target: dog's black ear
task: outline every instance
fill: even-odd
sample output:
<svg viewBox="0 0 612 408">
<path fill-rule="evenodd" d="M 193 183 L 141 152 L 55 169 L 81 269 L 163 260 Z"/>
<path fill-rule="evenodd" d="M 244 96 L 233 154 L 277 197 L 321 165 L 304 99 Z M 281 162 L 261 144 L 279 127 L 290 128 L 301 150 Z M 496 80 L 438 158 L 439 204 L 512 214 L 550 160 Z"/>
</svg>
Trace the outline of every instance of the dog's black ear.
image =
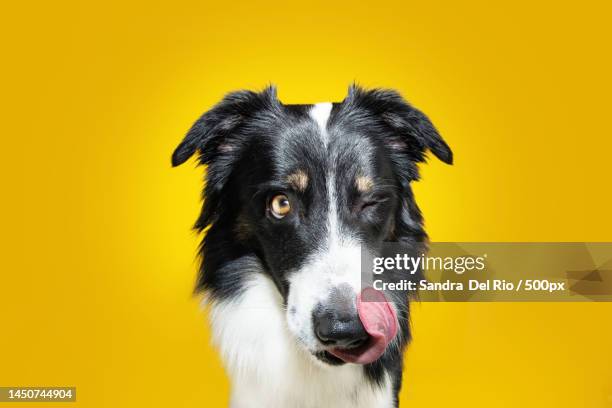
<svg viewBox="0 0 612 408">
<path fill-rule="evenodd" d="M 226 185 L 234 169 L 234 163 L 242 153 L 249 140 L 248 124 L 251 126 L 259 120 L 267 120 L 280 106 L 274 87 L 270 86 L 260 93 L 248 91 L 240 91 L 229 94 L 220 102 L 196 121 L 172 155 L 172 165 L 177 166 L 183 163 L 195 153 L 199 151 L 199 163 L 207 165 L 204 199 L 201 213 L 195 225 L 195 229 L 202 230 L 215 221 L 223 206 L 222 202 Z"/>
<path fill-rule="evenodd" d="M 356 126 L 363 120 L 370 124 L 373 119 L 377 126 L 376 132 L 389 151 L 389 158 L 394 166 L 397 178 L 401 188 L 401 204 L 397 209 L 394 228 L 388 239 L 392 241 L 408 243 L 424 243 L 427 239 L 427 235 L 423 227 L 423 219 L 414 198 L 410 183 L 419 178 L 418 163 L 425 160 L 425 155 L 429 150 L 442 161 L 448 164 L 452 164 L 453 160 L 452 152 L 429 119 L 420 111 L 409 104 L 396 91 L 383 89 L 366 90 L 352 84 L 347 96 L 342 105 L 352 115 L 347 115 Z"/>
<path fill-rule="evenodd" d="M 200 162 L 204 164 L 209 163 L 218 153 L 231 152 L 234 148 L 233 143 L 237 141 L 232 139 L 232 135 L 251 114 L 268 104 L 277 101 L 275 87 L 271 86 L 259 93 L 248 91 L 238 91 L 226 95 L 223 100 L 199 118 L 192 126 L 183 140 L 175 150 L 172 156 L 172 165 L 177 166 L 183 163 L 193 155 L 196 151 L 200 151 Z"/>
<path fill-rule="evenodd" d="M 453 164 L 453 155 L 451 150 L 427 116 L 404 100 L 399 93 L 393 90 L 380 89 L 365 90 L 353 84 L 349 89 L 349 93 L 345 101 L 359 108 L 365 109 L 372 114 L 381 118 L 387 126 L 394 130 L 395 137 L 386 142 L 391 149 L 408 152 L 414 161 L 423 161 L 427 150 L 431 151 L 437 158 L 448 164 Z"/>
</svg>

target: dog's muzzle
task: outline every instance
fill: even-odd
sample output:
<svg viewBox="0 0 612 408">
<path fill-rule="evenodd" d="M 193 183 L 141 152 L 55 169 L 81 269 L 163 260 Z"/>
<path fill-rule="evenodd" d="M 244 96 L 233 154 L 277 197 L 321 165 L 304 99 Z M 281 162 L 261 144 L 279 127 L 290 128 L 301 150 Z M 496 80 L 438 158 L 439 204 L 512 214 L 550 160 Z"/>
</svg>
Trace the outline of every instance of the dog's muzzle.
<svg viewBox="0 0 612 408">
<path fill-rule="evenodd" d="M 330 354 L 345 362 L 360 364 L 370 364 L 382 356 L 390 342 L 395 338 L 398 329 L 397 316 L 395 310 L 385 297 L 383 293 L 372 288 L 365 288 L 357 297 L 356 301 L 344 299 L 334 299 L 326 306 L 318 305 L 312 315 L 314 332 L 319 342 L 325 346 Z"/>
</svg>

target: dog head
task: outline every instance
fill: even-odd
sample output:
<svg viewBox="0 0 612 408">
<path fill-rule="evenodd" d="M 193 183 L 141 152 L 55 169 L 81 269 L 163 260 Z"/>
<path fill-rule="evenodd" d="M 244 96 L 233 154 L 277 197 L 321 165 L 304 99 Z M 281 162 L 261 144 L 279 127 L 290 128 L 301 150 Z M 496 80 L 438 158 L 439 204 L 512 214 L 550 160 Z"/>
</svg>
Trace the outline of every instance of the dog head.
<svg viewBox="0 0 612 408">
<path fill-rule="evenodd" d="M 198 151 L 200 163 L 207 166 L 203 208 L 195 226 L 199 231 L 209 227 L 201 249 L 202 263 L 198 287 L 215 300 L 239 295 L 249 273 L 264 273 L 271 278 L 283 300 L 289 329 L 301 345 L 320 359 L 332 365 L 347 362 L 368 364 L 380 358 L 391 341 L 403 342 L 407 337 L 407 299 L 394 299 L 391 303 L 383 297 L 369 305 L 361 300 L 361 250 L 376 255 L 385 241 L 402 242 L 412 245 L 426 241 L 420 211 L 414 201 L 410 183 L 418 178 L 417 163 L 423 162 L 427 150 L 446 163 L 452 163 L 452 152 L 426 116 L 403 100 L 398 93 L 388 90 L 364 90 L 353 85 L 343 102 L 308 105 L 286 105 L 279 102 L 273 87 L 258 93 L 247 91 L 231 93 L 196 122 L 173 154 L 172 163 L 178 166 Z"/>
</svg>

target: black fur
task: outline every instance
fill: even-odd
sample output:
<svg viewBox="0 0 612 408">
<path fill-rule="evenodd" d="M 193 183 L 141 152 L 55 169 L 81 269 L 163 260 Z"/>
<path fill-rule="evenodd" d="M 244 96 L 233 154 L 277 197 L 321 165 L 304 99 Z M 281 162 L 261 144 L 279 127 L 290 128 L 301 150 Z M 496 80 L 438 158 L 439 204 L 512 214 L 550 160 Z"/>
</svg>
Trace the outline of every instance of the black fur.
<svg viewBox="0 0 612 408">
<path fill-rule="evenodd" d="M 289 289 L 286 275 L 300 266 L 309 254 L 318 248 L 325 230 L 322 219 L 328 205 L 327 178 L 331 168 L 337 173 L 335 188 L 337 193 L 344 227 L 358 235 L 364 244 L 376 251 L 384 241 L 400 242 L 417 251 L 421 251 L 427 239 L 421 214 L 414 200 L 410 183 L 418 178 L 417 163 L 424 161 L 427 150 L 446 163 L 452 164 L 452 152 L 427 117 L 409 104 L 395 90 L 365 90 L 353 85 L 344 101 L 334 104 L 328 123 L 329 142 L 327 146 L 322 143 L 316 125 L 307 114 L 312 105 L 284 105 L 277 99 L 275 89 L 271 87 L 259 93 L 244 91 L 231 93 L 196 122 L 173 154 L 172 165 L 178 166 L 198 151 L 200 163 L 207 166 L 202 211 L 194 227 L 200 231 L 210 227 L 203 240 L 200 252 L 202 259 L 197 287 L 218 300 L 239 295 L 245 273 L 263 273 L 270 276 L 285 300 Z M 409 338 L 409 301 L 406 297 L 396 300 L 403 342 L 398 350 L 389 350 L 377 361 L 363 367 L 367 375 L 374 383 L 381 381 L 385 371 L 391 375 L 396 395 L 401 384 L 403 350 Z M 291 215 L 281 220 L 272 219 L 267 209 L 269 197 L 279 193 L 288 194 L 294 207 Z M 308 186 L 304 192 L 291 189 L 286 182 L 287 174 L 304 168 L 309 176 Z M 364 196 L 352 184 L 357 174 L 368 174 L 374 181 L 373 191 Z"/>
</svg>

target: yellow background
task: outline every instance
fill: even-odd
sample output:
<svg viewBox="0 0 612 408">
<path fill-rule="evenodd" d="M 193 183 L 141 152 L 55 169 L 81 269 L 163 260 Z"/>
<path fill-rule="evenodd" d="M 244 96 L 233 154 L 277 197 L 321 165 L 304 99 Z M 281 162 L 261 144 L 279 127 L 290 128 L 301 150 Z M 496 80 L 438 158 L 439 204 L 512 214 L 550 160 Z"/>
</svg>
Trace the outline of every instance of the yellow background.
<svg viewBox="0 0 612 408">
<path fill-rule="evenodd" d="M 100 2 L 39 2 L 2 6 L 2 176 L 0 271 L 0 385 L 75 385 L 78 389 L 76 407 L 205 407 L 226 405 L 229 385 L 210 342 L 205 317 L 192 293 L 198 237 L 189 230 L 198 213 L 202 170 L 193 163 L 171 170 L 169 155 L 194 120 L 228 91 L 277 84 L 282 101 L 300 103 L 343 99 L 349 82 L 396 88 L 431 117 L 455 152 L 456 164 L 450 168 L 434 160 L 423 167 L 423 180 L 414 187 L 433 241 L 612 241 L 610 177 L 611 12 L 609 2 L 464 1 L 455 3 L 423 1 L 365 3 L 336 1 L 287 2 L 119 1 Z M 612 407 L 612 304 L 568 304 L 422 304 L 414 307 L 414 341 L 406 356 L 406 373 L 400 401 L 404 407 Z"/>
</svg>

